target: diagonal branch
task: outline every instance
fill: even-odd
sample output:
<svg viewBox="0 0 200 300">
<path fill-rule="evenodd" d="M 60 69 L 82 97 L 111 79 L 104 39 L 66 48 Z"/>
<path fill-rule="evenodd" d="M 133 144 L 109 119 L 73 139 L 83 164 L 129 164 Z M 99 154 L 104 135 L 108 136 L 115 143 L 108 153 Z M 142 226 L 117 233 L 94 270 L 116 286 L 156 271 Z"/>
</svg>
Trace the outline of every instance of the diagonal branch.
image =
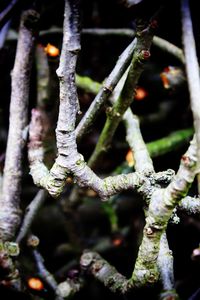
<svg viewBox="0 0 200 300">
<path fill-rule="evenodd" d="M 150 57 L 150 47 L 152 42 L 153 36 L 153 29 L 150 23 L 148 27 L 142 30 L 140 29 L 137 34 L 137 42 L 130 67 L 128 73 L 128 75 L 121 93 L 118 99 L 110 110 L 107 114 L 107 118 L 104 127 L 94 151 L 89 161 L 89 166 L 94 167 L 97 160 L 101 157 L 103 153 L 107 151 L 110 145 L 115 132 L 119 124 L 122 119 L 125 112 L 133 101 L 134 93 L 139 78 L 143 70 L 145 61 Z"/>
<path fill-rule="evenodd" d="M 95 98 L 84 116 L 78 125 L 76 129 L 76 131 L 77 141 L 81 141 L 80 140 L 83 136 L 89 129 L 93 123 L 97 115 L 104 104 L 112 92 L 129 65 L 130 64 L 134 49 L 135 49 L 136 45 L 136 39 L 134 39 L 131 43 L 124 51 L 119 58 L 114 68 L 108 77 L 103 84 L 101 88 L 98 92 Z"/>
</svg>

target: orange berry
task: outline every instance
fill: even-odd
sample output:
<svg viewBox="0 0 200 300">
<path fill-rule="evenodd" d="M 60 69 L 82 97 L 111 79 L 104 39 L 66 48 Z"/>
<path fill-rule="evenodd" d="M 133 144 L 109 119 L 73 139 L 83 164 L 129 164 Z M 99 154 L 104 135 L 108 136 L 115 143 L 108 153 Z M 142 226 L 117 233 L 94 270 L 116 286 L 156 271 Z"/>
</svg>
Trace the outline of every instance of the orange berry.
<svg viewBox="0 0 200 300">
<path fill-rule="evenodd" d="M 28 284 L 29 288 L 33 289 L 34 290 L 40 291 L 44 289 L 44 285 L 42 281 L 38 278 L 35 278 L 33 277 L 28 280 Z"/>
<path fill-rule="evenodd" d="M 49 43 L 48 43 L 46 47 L 45 46 L 44 50 L 49 56 L 54 57 L 58 56 L 60 53 L 59 49 L 53 45 Z"/>
</svg>

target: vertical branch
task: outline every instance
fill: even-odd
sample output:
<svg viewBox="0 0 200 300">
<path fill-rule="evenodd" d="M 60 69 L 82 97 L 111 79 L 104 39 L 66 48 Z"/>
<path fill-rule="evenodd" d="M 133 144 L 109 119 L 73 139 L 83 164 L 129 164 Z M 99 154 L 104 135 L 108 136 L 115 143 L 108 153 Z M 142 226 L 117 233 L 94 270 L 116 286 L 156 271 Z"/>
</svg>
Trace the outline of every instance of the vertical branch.
<svg viewBox="0 0 200 300">
<path fill-rule="evenodd" d="M 22 15 L 19 37 L 14 67 L 12 74 L 12 87 L 10 107 L 10 121 L 6 154 L 2 192 L 0 200 L 1 211 L 0 216 L 0 238 L 4 240 L 11 239 L 15 233 L 20 220 L 19 202 L 20 194 L 20 189 L 22 170 L 21 164 L 22 162 L 22 151 L 24 146 L 23 131 L 27 123 L 27 110 L 30 82 L 30 76 L 32 61 L 33 48 L 35 39 L 34 36 L 34 30 L 35 24 L 38 20 L 38 15 L 35 11 L 29 10 Z"/>
<path fill-rule="evenodd" d="M 160 248 L 158 256 L 158 265 L 160 272 L 163 285 L 164 291 L 170 291 L 174 289 L 174 283 L 173 264 L 173 258 L 172 251 L 170 251 L 167 239 L 166 233 L 163 233 L 161 237 L 160 244 Z"/>
<path fill-rule="evenodd" d="M 144 142 L 140 129 L 139 120 L 132 112 L 129 108 L 124 115 L 123 118 L 126 128 L 126 139 L 131 148 L 132 151 L 134 155 L 135 165 L 135 170 L 144 174 L 147 175 L 154 172 L 153 162 L 152 161 L 148 151 L 147 147 Z"/>
<path fill-rule="evenodd" d="M 197 169 L 199 174 L 200 168 L 200 83 L 199 68 L 197 56 L 196 51 L 195 41 L 193 33 L 193 29 L 190 11 L 189 4 L 189 0 L 182 0 L 182 4 L 181 8 L 182 12 L 182 29 L 183 37 L 182 35 L 184 49 L 185 59 L 186 70 L 187 76 L 190 95 L 191 108 L 193 115 L 193 119 L 196 136 L 197 144 Z M 198 189 L 200 193 L 200 180 L 198 180 Z"/>
<path fill-rule="evenodd" d="M 49 69 L 47 57 L 46 53 L 44 52 L 44 48 L 40 45 L 39 44 L 36 48 L 36 57 L 37 77 L 37 107 L 41 109 L 42 109 L 46 108 L 48 99 L 48 89 L 49 73 Z"/>
</svg>

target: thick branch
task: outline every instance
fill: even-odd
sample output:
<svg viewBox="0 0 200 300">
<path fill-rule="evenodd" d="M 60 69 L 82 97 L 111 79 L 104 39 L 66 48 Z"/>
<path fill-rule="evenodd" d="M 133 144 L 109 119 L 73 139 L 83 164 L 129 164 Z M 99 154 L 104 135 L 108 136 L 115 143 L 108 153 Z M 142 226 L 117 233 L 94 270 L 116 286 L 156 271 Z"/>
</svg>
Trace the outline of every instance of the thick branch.
<svg viewBox="0 0 200 300">
<path fill-rule="evenodd" d="M 75 72 L 77 52 L 80 48 L 79 41 L 78 26 L 78 19 L 76 7 L 76 0 L 71 8 L 66 0 L 65 13 L 63 44 L 59 68 L 57 72 L 60 82 L 60 101 L 59 114 L 56 132 L 57 145 L 58 151 L 58 156 L 50 172 L 43 163 L 42 132 L 42 119 L 39 110 L 33 110 L 32 115 L 32 120 L 30 126 L 29 158 L 31 166 L 31 173 L 36 184 L 47 189 L 52 196 L 58 196 L 62 191 L 65 185 L 67 174 L 72 173 L 80 186 L 89 187 L 96 191 L 102 199 L 106 199 L 112 195 L 127 189 L 138 189 L 144 183 L 144 178 L 138 173 L 110 177 L 103 179 L 99 178 L 86 164 L 81 154 L 78 153 L 77 149 L 75 133 L 75 127 L 76 115 L 79 109 L 75 83 Z"/>
<path fill-rule="evenodd" d="M 154 282 L 158 279 L 159 273 L 156 263 L 160 246 L 160 239 L 162 234 L 166 228 L 171 215 L 174 208 L 187 193 L 194 179 L 196 172 L 196 142 L 193 140 L 186 154 L 182 157 L 180 166 L 178 171 L 176 175 L 170 184 L 164 189 L 158 189 L 153 192 L 151 198 L 146 220 L 146 224 L 143 233 L 143 239 L 141 244 L 136 262 L 134 271 L 132 276 L 132 280 L 138 284 L 142 285 L 146 282 Z"/>
<path fill-rule="evenodd" d="M 99 178 L 86 164 L 83 159 L 77 151 L 73 149 L 74 145 L 68 150 L 68 145 L 63 144 L 69 152 L 68 156 L 62 156 L 63 162 L 67 165 L 62 168 L 66 172 L 72 172 L 77 179 L 78 183 L 82 186 L 91 188 L 98 193 L 101 198 L 106 199 L 115 194 L 127 189 L 139 189 L 141 185 L 146 181 L 141 175 L 137 173 L 125 174 L 115 176 L 111 176 L 104 179 Z M 55 185 L 57 181 L 51 180 L 51 174 L 43 163 L 44 150 L 42 144 L 42 122 L 41 111 L 34 109 L 32 112 L 32 120 L 30 124 L 29 158 L 31 169 L 31 173 L 36 184 L 44 187 L 54 196 L 58 195 L 62 190 L 65 184 L 66 180 L 66 176 L 63 176 L 63 180 L 61 183 L 63 185 Z M 56 162 L 50 172 L 57 167 Z M 60 183 L 59 181 L 60 176 L 58 178 L 58 183 Z M 69 154 L 71 156 L 68 158 Z M 58 177 L 60 175 L 58 172 Z M 53 189 L 51 186 L 52 183 Z"/>
<path fill-rule="evenodd" d="M 20 221 L 19 203 L 20 193 L 20 187 L 22 171 L 21 167 L 22 155 L 22 151 L 24 146 L 23 131 L 27 123 L 27 109 L 30 81 L 30 75 L 32 64 L 32 57 L 34 42 L 35 41 L 33 28 L 38 19 L 38 14 L 34 11 L 28 11 L 23 14 L 21 23 L 14 68 L 12 72 L 12 87 L 10 107 L 10 122 L 4 171 L 4 176 L 2 190 L 2 194 L 0 198 L 1 213 L 0 214 L 0 238 L 4 240 L 11 239 L 15 233 Z"/>
</svg>

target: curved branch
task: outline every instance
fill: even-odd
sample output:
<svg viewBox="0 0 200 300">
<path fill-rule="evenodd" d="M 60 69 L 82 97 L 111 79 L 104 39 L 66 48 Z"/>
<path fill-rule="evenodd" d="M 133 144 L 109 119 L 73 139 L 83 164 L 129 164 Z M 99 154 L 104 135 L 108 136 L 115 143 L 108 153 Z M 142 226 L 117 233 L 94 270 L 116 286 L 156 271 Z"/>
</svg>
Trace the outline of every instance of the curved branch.
<svg viewBox="0 0 200 300">
<path fill-rule="evenodd" d="M 66 183 L 66 178 L 68 174 L 72 173 L 80 186 L 89 187 L 96 191 L 102 199 L 106 199 L 115 194 L 123 190 L 130 189 L 139 189 L 141 185 L 145 182 L 145 178 L 141 175 L 137 173 L 108 177 L 104 179 L 99 178 L 86 164 L 82 155 L 78 152 L 76 143 L 75 128 L 76 115 L 79 110 L 78 100 L 75 83 L 75 71 L 77 55 L 80 48 L 80 44 L 78 28 L 78 11 L 76 6 L 78 3 L 74 0 L 73 3 L 66 1 L 65 9 L 64 32 L 63 45 L 61 54 L 60 63 L 57 73 L 60 83 L 60 102 L 59 113 L 56 131 L 58 154 L 56 161 L 49 172 L 43 162 L 42 133 L 42 124 L 40 112 L 37 110 L 32 110 L 32 120 L 30 126 L 29 158 L 30 162 L 31 174 L 36 184 L 48 190 L 51 195 L 55 197 L 60 195 Z M 137 49 L 144 54 L 141 48 Z"/>
</svg>

